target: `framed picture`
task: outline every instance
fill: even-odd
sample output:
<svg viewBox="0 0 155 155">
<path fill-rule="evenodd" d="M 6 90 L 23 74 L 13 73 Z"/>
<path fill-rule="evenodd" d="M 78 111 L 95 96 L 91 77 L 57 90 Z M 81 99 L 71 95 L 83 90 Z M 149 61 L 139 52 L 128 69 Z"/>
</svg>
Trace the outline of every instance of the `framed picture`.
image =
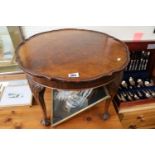
<svg viewBox="0 0 155 155">
<path fill-rule="evenodd" d="M 103 86 L 100 87 L 92 89 L 88 89 L 79 91 L 70 91 L 53 89 L 52 96 L 53 100 L 52 113 L 52 123 L 51 121 L 52 126 L 58 125 L 59 124 L 63 122 L 85 110 L 95 105 L 100 102 L 109 98 L 110 98 L 107 89 Z"/>
<path fill-rule="evenodd" d="M 21 29 L 22 31 L 21 27 L 17 26 L 0 26 L 0 74 L 13 73 L 18 73 L 23 71 L 19 68 L 17 63 L 15 59 L 16 58 L 15 54 L 15 50 L 19 44 L 23 41 L 24 41 L 24 38 Z"/>
<path fill-rule="evenodd" d="M 28 84 L 28 81 L 24 79 L 20 79 L 22 80 L 14 80 L 0 81 L 0 108 L 6 107 L 19 106 L 28 106 L 32 105 L 32 94 L 30 88 Z"/>
</svg>

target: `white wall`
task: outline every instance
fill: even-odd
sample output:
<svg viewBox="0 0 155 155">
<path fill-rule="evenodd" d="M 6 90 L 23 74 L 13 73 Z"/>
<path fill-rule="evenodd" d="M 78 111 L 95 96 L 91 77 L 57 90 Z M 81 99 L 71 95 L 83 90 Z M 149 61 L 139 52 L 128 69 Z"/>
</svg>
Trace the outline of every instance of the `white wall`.
<svg viewBox="0 0 155 155">
<path fill-rule="evenodd" d="M 23 31 L 26 38 L 27 38 L 37 33 L 38 33 L 51 30 L 63 28 L 78 28 L 94 30 L 104 32 L 109 34 L 119 39 L 124 40 L 133 40 L 135 33 L 143 33 L 142 38 L 142 40 L 155 40 L 155 33 L 153 33 L 155 27 L 151 26 L 118 26 L 92 26 L 74 27 L 70 27 L 64 26 L 66 27 L 50 26 L 41 27 L 39 26 L 23 26 Z"/>
</svg>

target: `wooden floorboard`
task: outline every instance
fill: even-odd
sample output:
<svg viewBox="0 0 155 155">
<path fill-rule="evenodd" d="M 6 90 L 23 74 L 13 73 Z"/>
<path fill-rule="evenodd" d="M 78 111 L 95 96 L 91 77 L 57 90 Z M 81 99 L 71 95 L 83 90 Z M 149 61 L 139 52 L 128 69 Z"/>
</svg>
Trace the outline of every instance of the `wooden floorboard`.
<svg viewBox="0 0 155 155">
<path fill-rule="evenodd" d="M 112 104 L 111 104 L 110 108 L 110 112 L 111 116 L 109 120 L 105 121 L 102 120 L 102 116 L 104 108 L 104 103 L 100 103 L 93 107 L 83 112 L 61 124 L 54 127 L 48 126 L 50 127 L 44 127 L 40 122 L 40 121 L 42 117 L 42 112 L 40 106 L 35 103 L 33 106 L 29 107 L 30 106 L 18 107 L 0 108 L 0 128 L 6 129 L 10 128 L 11 129 L 15 128 L 30 129 L 52 129 L 50 128 L 57 129 L 118 129 L 122 128 L 122 126 L 118 117 Z M 46 89 L 45 95 L 45 99 L 47 107 L 48 113 L 50 116 L 51 112 L 51 93 L 50 89 Z M 4 77 L 4 76 L 0 78 L 1 79 L 8 79 L 8 77 Z M 15 77 L 11 76 L 12 79 L 16 79 L 16 75 Z M 21 77 L 24 78 L 23 74 Z"/>
</svg>

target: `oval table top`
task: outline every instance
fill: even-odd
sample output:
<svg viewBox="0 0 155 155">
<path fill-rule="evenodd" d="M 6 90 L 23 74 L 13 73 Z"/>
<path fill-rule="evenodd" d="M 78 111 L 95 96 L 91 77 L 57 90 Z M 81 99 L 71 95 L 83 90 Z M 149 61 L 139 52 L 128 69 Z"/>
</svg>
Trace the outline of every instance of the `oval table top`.
<svg viewBox="0 0 155 155">
<path fill-rule="evenodd" d="M 121 41 L 113 37 L 103 33 L 89 30 L 77 29 L 62 29 L 58 30 L 55 30 L 38 34 L 31 37 L 20 44 L 16 51 L 17 60 L 21 68 L 28 74 L 34 77 L 44 78 L 45 79 L 62 83 L 67 83 L 71 82 L 72 84 L 77 83 L 90 82 L 110 76 L 117 72 L 122 71 L 127 65 L 129 61 L 129 54 L 127 46 Z M 54 87 L 58 87 L 55 84 Z"/>
</svg>

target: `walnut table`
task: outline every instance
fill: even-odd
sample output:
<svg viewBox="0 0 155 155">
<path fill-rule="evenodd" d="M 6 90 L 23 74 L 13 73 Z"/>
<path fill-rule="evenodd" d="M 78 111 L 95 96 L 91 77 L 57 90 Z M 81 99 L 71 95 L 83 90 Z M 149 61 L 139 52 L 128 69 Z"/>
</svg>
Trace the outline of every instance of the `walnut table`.
<svg viewBox="0 0 155 155">
<path fill-rule="evenodd" d="M 109 118 L 109 114 L 108 111 L 109 105 L 117 90 L 122 78 L 122 74 L 124 69 L 127 65 L 129 61 L 129 54 L 127 46 L 119 40 L 113 37 L 103 33 L 94 31 L 78 29 L 62 29 L 41 33 L 33 36 L 20 44 L 16 51 L 16 57 L 20 67 L 22 68 L 26 75 L 31 89 L 35 99 L 41 106 L 44 116 L 42 123 L 45 125 L 50 125 L 51 122 L 46 110 L 46 105 L 44 101 L 44 92 L 46 87 L 68 90 L 78 90 L 98 87 L 104 85 L 109 92 L 111 98 L 107 100 L 105 104 L 105 108 L 103 114 L 103 119 L 105 120 Z M 78 73 L 79 76 L 75 77 L 69 77 L 74 73 Z"/>
</svg>

